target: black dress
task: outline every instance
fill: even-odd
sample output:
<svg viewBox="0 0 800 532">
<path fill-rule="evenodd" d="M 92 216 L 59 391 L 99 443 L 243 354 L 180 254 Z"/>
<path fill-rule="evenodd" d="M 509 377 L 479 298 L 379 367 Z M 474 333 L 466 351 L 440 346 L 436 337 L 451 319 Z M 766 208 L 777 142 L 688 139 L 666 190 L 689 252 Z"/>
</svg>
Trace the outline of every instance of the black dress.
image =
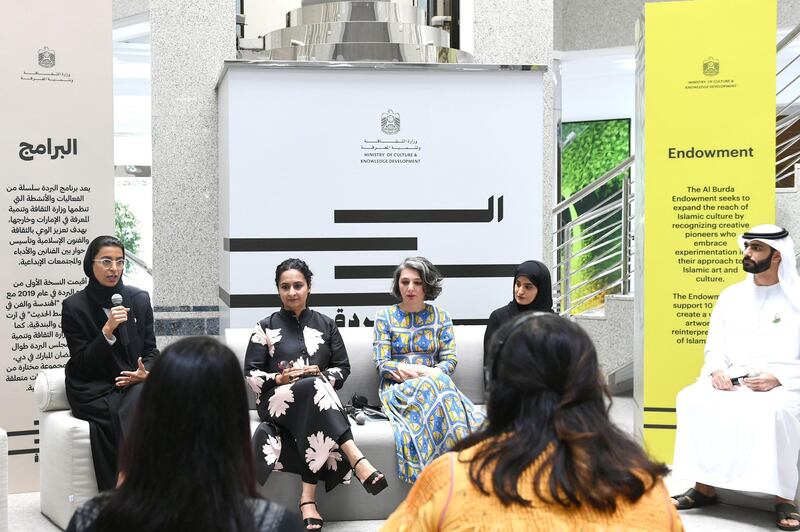
<svg viewBox="0 0 800 532">
<path fill-rule="evenodd" d="M 148 293 L 132 286 L 124 286 L 120 283 L 114 290 L 123 295 L 124 306 L 130 308 L 127 321 L 115 330 L 116 341 L 112 347 L 101 331 L 107 320 L 103 307 L 93 302 L 85 289 L 70 296 L 62 303 L 62 328 L 70 354 L 65 370 L 67 396 L 73 415 L 89 423 L 91 450 L 99 491 L 110 489 L 116 485 L 118 469 L 118 447 L 127 431 L 130 416 L 141 389 L 140 383 L 126 388 L 116 388 L 115 381 L 122 371 L 136 371 L 138 357 L 142 357 L 145 367 L 149 368 L 158 353 L 153 326 L 153 313 Z M 130 344 L 125 347 L 119 339 L 120 327 L 126 327 Z"/>
<path fill-rule="evenodd" d="M 256 394 L 257 410 L 262 422 L 253 437 L 257 468 L 257 479 L 262 485 L 274 469 L 300 474 L 304 482 L 316 484 L 318 480 L 324 480 L 328 491 L 340 483 L 349 483 L 352 474 L 350 466 L 339 446 L 352 438 L 349 421 L 335 390 L 341 387 L 351 372 L 345 345 L 333 320 L 313 310 L 305 309 L 298 320 L 291 311 L 281 310 L 257 323 L 248 345 L 244 367 L 247 382 Z M 291 384 L 276 385 L 275 377 L 287 366 L 298 367 L 317 364 L 323 375 L 304 377 Z"/>
</svg>

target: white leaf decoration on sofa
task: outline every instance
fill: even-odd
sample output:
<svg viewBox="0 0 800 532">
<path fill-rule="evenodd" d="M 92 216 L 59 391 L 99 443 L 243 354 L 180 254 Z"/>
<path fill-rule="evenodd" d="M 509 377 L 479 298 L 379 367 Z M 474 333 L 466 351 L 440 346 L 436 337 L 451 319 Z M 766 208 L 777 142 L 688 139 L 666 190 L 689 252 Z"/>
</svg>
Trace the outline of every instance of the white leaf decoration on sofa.
<svg viewBox="0 0 800 532">
<path fill-rule="evenodd" d="M 305 453 L 305 459 L 311 472 L 317 472 L 327 463 L 331 450 L 337 447 L 336 443 L 330 438 L 324 435 L 322 431 L 316 433 L 311 435 L 307 438 L 309 445 Z"/>
<path fill-rule="evenodd" d="M 292 390 L 292 385 L 286 384 L 277 387 L 269 400 L 268 406 L 269 414 L 275 418 L 285 414 L 288 409 L 290 403 L 294 402 L 294 398 Z"/>
</svg>

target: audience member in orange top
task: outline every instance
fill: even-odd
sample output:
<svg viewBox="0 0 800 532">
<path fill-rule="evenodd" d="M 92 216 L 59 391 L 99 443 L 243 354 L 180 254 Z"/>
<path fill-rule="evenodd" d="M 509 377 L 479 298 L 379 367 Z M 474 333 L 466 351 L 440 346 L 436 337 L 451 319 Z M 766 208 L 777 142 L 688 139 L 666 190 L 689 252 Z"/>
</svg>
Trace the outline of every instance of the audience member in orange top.
<svg viewBox="0 0 800 532">
<path fill-rule="evenodd" d="M 611 399 L 601 374 L 595 349 L 587 334 L 577 325 L 554 314 L 537 312 L 520 315 L 497 332 L 491 343 L 492 362 L 485 428 L 456 444 L 454 451 L 439 457 L 422 472 L 410 493 L 384 525 L 383 531 L 564 530 L 619 531 L 684 530 L 665 488 L 662 477 L 669 472 L 665 465 L 651 461 L 637 443 L 610 421 L 606 400 Z"/>
</svg>

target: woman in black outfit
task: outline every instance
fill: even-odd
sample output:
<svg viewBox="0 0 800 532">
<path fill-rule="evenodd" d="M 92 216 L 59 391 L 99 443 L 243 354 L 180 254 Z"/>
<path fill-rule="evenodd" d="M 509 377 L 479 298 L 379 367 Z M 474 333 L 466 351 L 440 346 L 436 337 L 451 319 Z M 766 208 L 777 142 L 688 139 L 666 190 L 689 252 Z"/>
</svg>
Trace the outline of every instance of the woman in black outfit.
<svg viewBox="0 0 800 532">
<path fill-rule="evenodd" d="M 508 304 L 493 311 L 489 318 L 484 337 L 484 384 L 488 386 L 488 374 L 491 363 L 489 353 L 490 340 L 496 331 L 503 325 L 511 321 L 519 314 L 535 311 L 544 312 L 553 312 L 553 303 L 550 271 L 544 264 L 535 260 L 528 260 L 518 266 L 514 274 L 513 293 L 513 298 Z"/>
<path fill-rule="evenodd" d="M 77 509 L 66 532 L 151 532 L 174 531 L 210 532 L 298 532 L 302 530 L 299 518 L 280 505 L 259 498 L 256 489 L 250 439 L 250 427 L 246 392 L 238 359 L 230 349 L 210 337 L 190 337 L 171 344 L 155 362 L 136 409 L 130 435 L 123 448 L 121 460 L 121 485 L 115 490 L 101 493 Z"/>
<path fill-rule="evenodd" d="M 153 314 L 148 293 L 122 282 L 125 260 L 124 246 L 116 237 L 100 236 L 90 243 L 83 262 L 83 269 L 89 281 L 85 288 L 64 300 L 62 304 L 62 329 L 70 355 L 65 369 L 67 398 L 74 416 L 89 422 L 91 450 L 99 492 L 116 486 L 118 467 L 118 446 L 127 432 L 130 414 L 140 392 L 139 384 L 147 378 L 148 369 L 158 354 L 153 326 Z M 113 305 L 111 300 L 114 294 L 122 295 L 122 305 Z"/>
<path fill-rule="evenodd" d="M 349 359 L 341 335 L 332 319 L 306 307 L 312 275 L 306 263 L 298 259 L 287 259 L 277 266 L 275 280 L 283 308 L 257 323 L 249 342 L 244 365 L 246 380 L 257 396 L 257 409 L 262 422 L 253 437 L 258 466 L 257 480 L 263 484 L 272 470 L 277 469 L 302 475 L 300 504 L 307 530 L 318 530 L 324 524 L 315 506 L 315 493 L 318 480 L 325 481 L 328 492 L 340 483 L 349 483 L 353 471 L 368 493 L 376 494 L 388 485 L 382 473 L 374 469 L 354 444 L 349 421 L 335 390 L 341 388 L 350 373 Z"/>
</svg>

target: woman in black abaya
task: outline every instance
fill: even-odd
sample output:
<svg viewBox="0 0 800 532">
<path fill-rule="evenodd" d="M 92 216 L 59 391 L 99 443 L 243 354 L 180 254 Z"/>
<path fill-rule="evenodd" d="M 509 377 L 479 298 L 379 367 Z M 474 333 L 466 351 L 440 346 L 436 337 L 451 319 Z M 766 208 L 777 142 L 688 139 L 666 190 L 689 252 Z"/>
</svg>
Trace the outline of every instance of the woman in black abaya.
<svg viewBox="0 0 800 532">
<path fill-rule="evenodd" d="M 517 315 L 527 312 L 535 311 L 544 312 L 553 312 L 553 304 L 550 272 L 545 264 L 535 260 L 530 260 L 522 263 L 517 267 L 514 275 L 513 292 L 513 298 L 508 304 L 493 311 L 489 318 L 484 337 L 484 384 L 488 386 L 488 369 L 491 365 L 488 354 L 490 341 L 494 333 L 503 325 L 513 320 Z"/>
<path fill-rule="evenodd" d="M 147 378 L 148 369 L 158 354 L 153 326 L 153 315 L 149 295 L 144 291 L 122 283 L 125 260 L 124 246 L 116 237 L 100 236 L 90 243 L 83 262 L 83 269 L 88 278 L 88 285 L 62 302 L 62 330 L 71 356 L 65 367 L 67 397 L 74 416 L 89 422 L 92 457 L 99 491 L 111 489 L 116 486 L 118 469 L 117 459 L 119 446 L 127 430 L 129 417 L 142 386 L 138 385 Z M 122 295 L 122 305 L 114 305 L 111 298 L 116 294 Z"/>
</svg>

